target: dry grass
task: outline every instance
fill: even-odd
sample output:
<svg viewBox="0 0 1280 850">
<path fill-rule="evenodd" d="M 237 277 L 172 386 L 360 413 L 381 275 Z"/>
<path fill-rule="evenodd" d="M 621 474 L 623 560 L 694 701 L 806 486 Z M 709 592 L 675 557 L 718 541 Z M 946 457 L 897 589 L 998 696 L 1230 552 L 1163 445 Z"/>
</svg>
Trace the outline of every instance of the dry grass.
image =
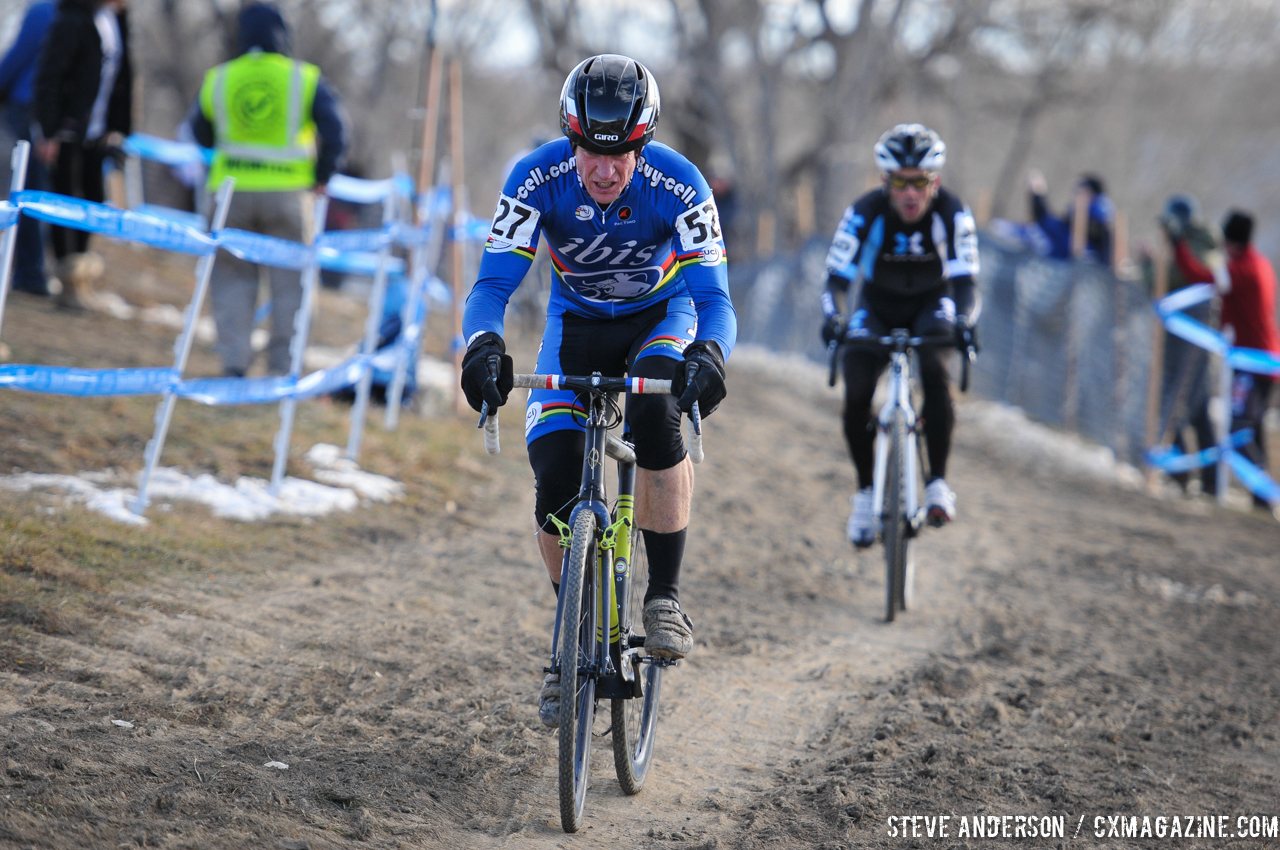
<svg viewBox="0 0 1280 850">
<path fill-rule="evenodd" d="M 121 523 L 72 502 L 59 490 L 16 493 L 0 490 L 0 667 L 29 669 L 42 661 L 22 656 L 24 630 L 63 635 L 91 629 L 99 618 L 128 616 L 130 590 L 151 580 L 268 569 L 301 558 L 333 557 L 380 539 L 394 539 L 423 523 L 422 514 L 443 511 L 453 494 L 454 459 L 475 436 L 464 420 L 451 416 L 404 414 L 395 433 L 381 428 L 382 408 L 372 407 L 367 422 L 360 461 L 364 470 L 396 479 L 405 486 L 405 496 L 394 504 L 376 504 L 318 520 L 283 516 L 254 524 L 215 518 L 206 506 L 193 503 L 152 504 L 143 528 Z M 0 473 L 107 473 L 123 487 L 134 487 L 154 425 L 157 397 L 81 398 L 0 390 Z M 103 312 L 72 314 L 56 310 L 51 303 L 19 294 L 10 297 L 2 331 L 13 362 L 92 367 L 158 366 L 172 363 L 176 330 L 136 319 L 121 319 Z M 181 401 L 176 407 L 160 464 L 193 475 L 207 473 L 228 484 L 243 476 L 270 478 L 279 413 L 276 406 L 209 407 Z M 190 262 L 100 240 L 95 247 L 108 257 L 108 279 L 103 287 L 136 307 L 170 304 L 182 309 L 195 283 Z M 350 407 L 318 399 L 298 405 L 288 466 L 290 476 L 309 477 L 305 449 L 322 442 L 344 445 L 348 434 Z M 317 344 L 335 347 L 354 345 L 363 328 L 364 306 L 347 296 L 322 289 L 312 339 Z M 208 343 L 197 342 L 187 374 L 216 374 L 219 366 Z"/>
</svg>

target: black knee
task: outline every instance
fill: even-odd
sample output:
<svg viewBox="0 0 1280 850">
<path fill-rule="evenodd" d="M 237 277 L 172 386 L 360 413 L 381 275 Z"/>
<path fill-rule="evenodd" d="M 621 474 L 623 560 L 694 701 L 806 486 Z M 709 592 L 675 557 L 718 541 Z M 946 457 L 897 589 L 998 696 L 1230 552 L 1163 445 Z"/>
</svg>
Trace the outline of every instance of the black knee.
<svg viewBox="0 0 1280 850">
<path fill-rule="evenodd" d="M 668 393 L 629 396 L 627 403 L 627 417 L 631 438 L 636 450 L 638 467 L 651 470 L 669 469 L 682 461 L 686 453 L 680 429 L 680 413 L 674 396 Z M 671 379 L 678 362 L 666 357 L 647 357 L 636 362 L 631 371 L 631 376 L 658 379 Z"/>
<path fill-rule="evenodd" d="M 550 433 L 533 441 L 527 448 L 535 479 L 535 522 L 544 532 L 557 533 L 557 526 L 547 518 L 552 514 L 563 523 L 567 523 L 579 489 L 584 442 L 583 433 L 575 430 L 563 430 Z"/>
</svg>

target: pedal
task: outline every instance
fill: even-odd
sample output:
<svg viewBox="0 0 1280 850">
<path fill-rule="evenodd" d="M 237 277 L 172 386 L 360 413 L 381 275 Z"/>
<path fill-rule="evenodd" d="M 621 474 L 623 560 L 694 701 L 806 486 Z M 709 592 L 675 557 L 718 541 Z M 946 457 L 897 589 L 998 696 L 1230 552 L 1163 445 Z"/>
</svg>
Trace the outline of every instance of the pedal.
<svg viewBox="0 0 1280 850">
<path fill-rule="evenodd" d="M 949 519 L 945 511 L 937 508 L 933 508 L 928 511 L 926 517 L 927 524 L 931 527 L 936 528 L 940 528 L 949 523 Z"/>
</svg>

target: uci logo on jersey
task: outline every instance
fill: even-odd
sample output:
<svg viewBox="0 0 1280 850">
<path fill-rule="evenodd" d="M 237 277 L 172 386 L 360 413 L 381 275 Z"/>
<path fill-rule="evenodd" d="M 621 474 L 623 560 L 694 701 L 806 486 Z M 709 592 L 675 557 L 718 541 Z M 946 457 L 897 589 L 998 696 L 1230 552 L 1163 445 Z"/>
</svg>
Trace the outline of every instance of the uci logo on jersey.
<svg viewBox="0 0 1280 850">
<path fill-rule="evenodd" d="M 593 138 L 598 141 L 614 142 L 618 141 L 620 137 L 618 135 L 608 134 L 593 134 Z"/>
</svg>

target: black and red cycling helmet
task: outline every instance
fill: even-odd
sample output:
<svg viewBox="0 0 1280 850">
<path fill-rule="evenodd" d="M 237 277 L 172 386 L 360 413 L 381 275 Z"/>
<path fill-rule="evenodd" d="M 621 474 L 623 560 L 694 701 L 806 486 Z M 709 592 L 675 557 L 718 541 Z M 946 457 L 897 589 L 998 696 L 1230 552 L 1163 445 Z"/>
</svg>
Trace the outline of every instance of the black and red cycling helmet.
<svg viewBox="0 0 1280 850">
<path fill-rule="evenodd" d="M 640 149 L 653 138 L 660 112 L 660 98 L 657 84 L 650 72 L 639 62 L 619 54 L 602 54 L 583 60 L 568 76 L 563 87 L 560 102 L 561 130 L 575 144 L 597 153 L 616 154 Z"/>
</svg>

